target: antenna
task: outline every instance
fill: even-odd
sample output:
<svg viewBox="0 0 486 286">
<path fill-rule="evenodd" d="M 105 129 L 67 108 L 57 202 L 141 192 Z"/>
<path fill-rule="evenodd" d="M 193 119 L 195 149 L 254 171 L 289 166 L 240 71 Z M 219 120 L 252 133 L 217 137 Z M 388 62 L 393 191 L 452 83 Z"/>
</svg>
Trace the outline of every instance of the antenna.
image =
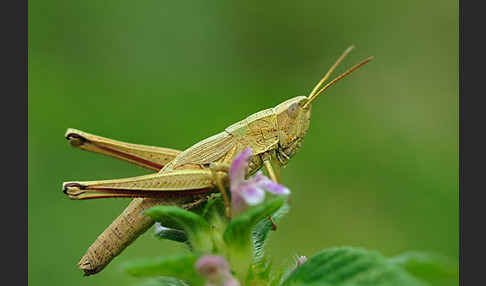
<svg viewBox="0 0 486 286">
<path fill-rule="evenodd" d="M 326 90 L 337 82 L 351 73 L 365 64 L 371 61 L 374 57 L 369 57 L 365 59 L 361 62 L 351 68 L 328 83 L 322 88 L 319 91 L 315 92 L 315 90 L 321 86 L 323 81 L 325 81 L 326 77 L 332 71 L 347 53 L 346 52 L 350 49 L 348 48 L 342 56 L 336 61 L 335 65 L 333 65 L 326 75 L 319 83 L 314 89 L 309 96 L 309 100 L 304 104 L 303 108 L 307 108 L 316 98 Z"/>
<path fill-rule="evenodd" d="M 348 54 L 354 49 L 354 45 L 349 46 L 336 61 L 332 67 L 331 67 L 320 81 L 314 88 L 309 95 L 309 98 L 313 98 L 312 97 L 315 93 L 329 77 L 335 69 L 340 64 L 347 54 Z"/>
</svg>

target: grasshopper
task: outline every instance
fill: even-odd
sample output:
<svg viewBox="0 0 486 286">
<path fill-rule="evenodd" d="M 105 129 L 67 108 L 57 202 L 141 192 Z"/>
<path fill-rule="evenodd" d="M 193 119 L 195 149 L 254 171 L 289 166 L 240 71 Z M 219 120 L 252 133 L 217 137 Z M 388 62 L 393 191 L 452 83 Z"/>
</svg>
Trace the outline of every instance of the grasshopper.
<svg viewBox="0 0 486 286">
<path fill-rule="evenodd" d="M 209 193 L 220 191 L 226 206 L 226 215 L 230 218 L 229 198 L 225 190 L 229 185 L 228 173 L 229 165 L 235 156 L 248 147 L 252 147 L 254 155 L 249 162 L 248 171 L 249 176 L 264 167 L 273 181 L 280 181 L 280 167 L 284 167 L 299 149 L 302 141 L 309 127 L 312 102 L 327 89 L 363 65 L 371 61 L 372 57 L 367 58 L 326 84 L 323 84 L 347 54 L 352 50 L 352 46 L 346 49 L 315 87 L 308 96 L 298 96 L 287 100 L 274 107 L 260 111 L 228 127 L 223 131 L 199 142 L 184 151 L 127 143 L 94 135 L 74 129 L 68 129 L 65 135 L 71 146 L 84 150 L 106 155 L 132 163 L 156 172 L 157 173 L 129 178 L 96 181 L 68 182 L 63 183 L 62 191 L 72 199 L 79 200 L 101 198 L 126 197 L 134 198 L 127 207 L 95 241 L 89 248 L 78 264 L 79 268 L 87 275 L 98 273 L 140 235 L 153 225 L 154 221 L 143 213 L 146 209 L 159 204 L 173 204 L 189 209 L 205 201 Z"/>
</svg>

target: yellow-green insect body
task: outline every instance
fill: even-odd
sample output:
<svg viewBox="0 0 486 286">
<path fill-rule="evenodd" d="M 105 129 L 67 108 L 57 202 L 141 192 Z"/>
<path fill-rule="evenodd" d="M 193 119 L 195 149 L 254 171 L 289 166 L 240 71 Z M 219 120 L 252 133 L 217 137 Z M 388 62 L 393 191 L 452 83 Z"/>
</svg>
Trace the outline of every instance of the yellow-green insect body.
<svg viewBox="0 0 486 286">
<path fill-rule="evenodd" d="M 174 204 L 188 208 L 204 200 L 206 194 L 219 190 L 223 195 L 227 209 L 227 214 L 230 218 L 229 202 L 225 189 L 228 184 L 228 169 L 235 156 L 248 147 L 252 148 L 254 155 L 250 161 L 248 173 L 252 174 L 264 166 L 272 179 L 278 181 L 280 177 L 279 168 L 286 165 L 299 149 L 302 141 L 309 128 L 312 102 L 329 87 L 350 73 L 371 60 L 371 58 L 366 59 L 322 87 L 323 83 L 352 48 L 348 48 L 316 86 L 308 97 L 298 96 L 287 100 L 274 107 L 260 111 L 228 127 L 221 132 L 197 143 L 184 151 L 127 143 L 106 138 L 69 128 L 65 135 L 73 147 L 110 156 L 130 162 L 157 172 L 153 174 L 123 179 L 79 182 L 67 182 L 63 184 L 63 191 L 72 199 L 85 199 L 115 197 L 128 197 L 135 198 L 124 211 L 96 240 L 90 247 L 79 263 L 79 267 L 88 275 L 99 272 L 126 247 L 154 223 L 152 219 L 143 215 L 143 210 L 158 204 Z"/>
</svg>

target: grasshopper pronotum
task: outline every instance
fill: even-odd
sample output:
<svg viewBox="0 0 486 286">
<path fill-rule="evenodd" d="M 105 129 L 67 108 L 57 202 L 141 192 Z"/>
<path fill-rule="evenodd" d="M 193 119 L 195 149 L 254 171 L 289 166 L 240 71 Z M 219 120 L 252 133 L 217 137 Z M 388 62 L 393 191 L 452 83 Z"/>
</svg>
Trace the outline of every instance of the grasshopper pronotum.
<svg viewBox="0 0 486 286">
<path fill-rule="evenodd" d="M 247 147 L 252 147 L 254 154 L 249 164 L 248 174 L 252 174 L 264 166 L 273 180 L 280 181 L 279 168 L 286 165 L 291 157 L 299 150 L 301 142 L 309 127 L 310 119 L 311 103 L 328 88 L 355 70 L 372 60 L 372 57 L 367 58 L 330 82 L 323 86 L 333 71 L 353 47 L 349 47 L 337 60 L 311 92 L 308 97 L 298 96 L 285 101 L 274 107 L 260 111 L 230 126 L 220 133 L 199 142 L 184 151 L 126 143 L 90 134 L 73 129 L 67 129 L 66 136 L 72 146 L 85 150 L 107 155 L 136 164 L 158 173 L 130 178 L 100 181 L 70 182 L 63 183 L 63 191 L 72 199 L 86 199 L 116 197 L 129 197 L 134 198 L 127 207 L 95 241 L 89 248 L 78 264 L 86 275 L 94 274 L 100 271 L 125 248 L 152 225 L 154 221 L 142 213 L 145 209 L 158 204 L 174 204 L 188 208 L 205 200 L 208 194 L 219 190 L 224 198 L 228 217 L 230 216 L 229 202 L 224 188 L 228 185 L 227 169 L 234 157 Z"/>
</svg>

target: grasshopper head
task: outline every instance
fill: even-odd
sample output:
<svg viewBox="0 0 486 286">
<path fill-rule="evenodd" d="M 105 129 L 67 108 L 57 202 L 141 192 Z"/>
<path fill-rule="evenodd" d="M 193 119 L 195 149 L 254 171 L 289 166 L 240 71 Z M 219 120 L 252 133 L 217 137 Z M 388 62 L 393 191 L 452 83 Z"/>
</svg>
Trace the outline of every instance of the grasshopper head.
<svg viewBox="0 0 486 286">
<path fill-rule="evenodd" d="M 323 86 L 324 82 L 328 79 L 330 75 L 344 58 L 353 48 L 352 45 L 342 54 L 311 92 L 308 97 L 300 96 L 292 98 L 276 106 L 274 110 L 277 116 L 277 121 L 279 132 L 279 147 L 277 150 L 277 157 L 283 166 L 297 152 L 301 145 L 301 142 L 309 127 L 311 110 L 311 105 L 314 100 L 326 90 L 337 82 L 351 73 L 363 65 L 371 61 L 373 57 L 367 58 Z"/>
<path fill-rule="evenodd" d="M 279 143 L 280 147 L 277 153 L 282 164 L 286 164 L 289 158 L 295 154 L 299 148 L 302 140 L 308 130 L 310 121 L 310 106 L 303 108 L 308 99 L 304 96 L 299 96 L 290 99 L 278 105 L 274 108 L 277 118 L 279 133 Z"/>
</svg>

